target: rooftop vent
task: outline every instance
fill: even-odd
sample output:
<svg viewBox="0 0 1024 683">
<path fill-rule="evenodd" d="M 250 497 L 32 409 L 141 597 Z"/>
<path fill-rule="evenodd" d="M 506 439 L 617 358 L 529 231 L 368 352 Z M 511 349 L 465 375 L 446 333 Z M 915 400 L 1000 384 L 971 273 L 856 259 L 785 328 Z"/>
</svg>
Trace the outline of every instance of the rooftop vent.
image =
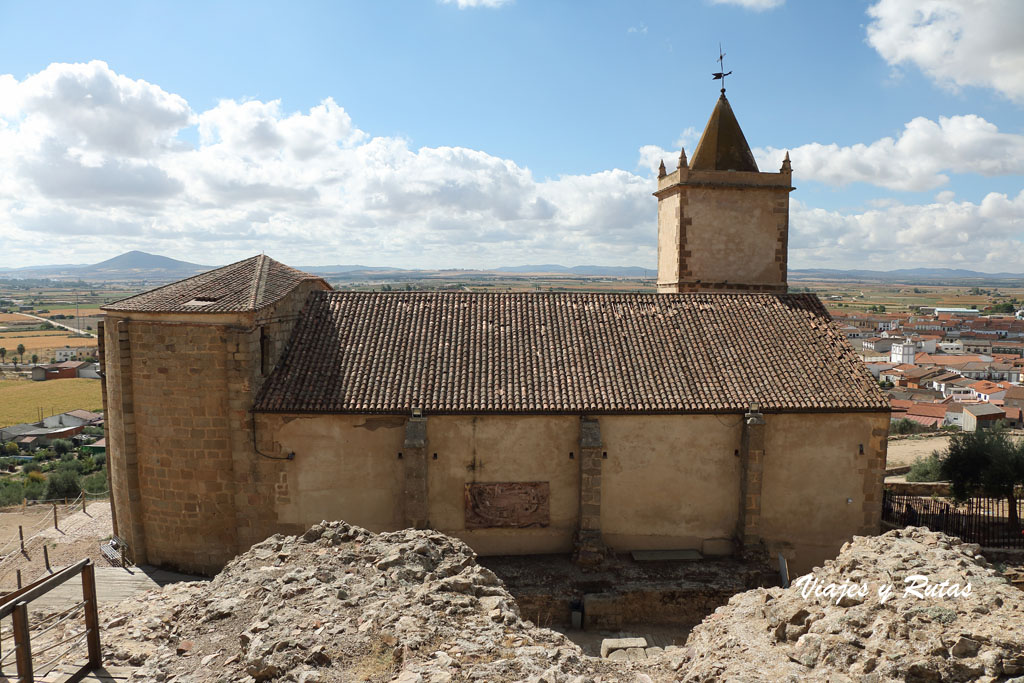
<svg viewBox="0 0 1024 683">
<path fill-rule="evenodd" d="M 208 305 L 217 301 L 217 298 L 205 297 L 197 297 L 189 301 L 184 304 L 186 306 L 196 306 L 196 307 Z"/>
</svg>

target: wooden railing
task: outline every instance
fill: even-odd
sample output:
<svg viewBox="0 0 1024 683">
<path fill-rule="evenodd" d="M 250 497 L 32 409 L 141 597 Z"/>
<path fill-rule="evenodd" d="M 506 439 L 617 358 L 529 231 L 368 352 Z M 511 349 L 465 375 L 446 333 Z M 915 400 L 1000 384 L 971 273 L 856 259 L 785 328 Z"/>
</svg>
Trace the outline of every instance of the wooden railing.
<svg viewBox="0 0 1024 683">
<path fill-rule="evenodd" d="M 62 659 L 85 640 L 88 654 L 87 664 L 75 675 L 77 676 L 101 667 L 101 652 L 94 566 L 91 559 L 84 559 L 75 564 L 34 582 L 2 598 L 0 605 L 0 619 L 12 616 L 18 683 L 32 683 L 35 679 L 31 639 L 33 628 L 37 629 L 35 636 L 39 637 L 83 611 L 85 624 L 85 632 L 46 644 L 36 651 L 37 656 L 61 646 L 66 646 L 38 667 L 42 675 L 49 673 Z M 83 600 L 64 611 L 54 614 L 30 627 L 27 605 L 80 573 L 82 578 Z M 4 675 L 1 669 L 11 653 L 4 654 L 0 650 L 0 675 Z"/>
</svg>

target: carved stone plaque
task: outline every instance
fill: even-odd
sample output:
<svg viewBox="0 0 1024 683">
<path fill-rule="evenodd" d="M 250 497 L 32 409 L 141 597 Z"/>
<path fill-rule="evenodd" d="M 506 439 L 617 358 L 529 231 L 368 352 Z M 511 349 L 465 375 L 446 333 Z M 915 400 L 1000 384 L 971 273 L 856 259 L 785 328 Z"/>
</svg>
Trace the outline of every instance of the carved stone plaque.
<svg viewBox="0 0 1024 683">
<path fill-rule="evenodd" d="M 548 482 L 503 482 L 499 483 L 466 483 L 465 488 L 465 527 L 469 529 L 492 528 L 513 528 L 546 527 L 550 520 L 549 505 L 550 487 Z"/>
</svg>

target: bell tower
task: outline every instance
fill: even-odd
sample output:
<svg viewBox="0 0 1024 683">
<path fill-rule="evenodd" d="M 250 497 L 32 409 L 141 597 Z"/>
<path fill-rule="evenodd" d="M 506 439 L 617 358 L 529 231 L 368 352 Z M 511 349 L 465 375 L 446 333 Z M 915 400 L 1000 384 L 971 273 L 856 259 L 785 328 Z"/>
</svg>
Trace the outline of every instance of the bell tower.
<svg viewBox="0 0 1024 683">
<path fill-rule="evenodd" d="M 792 174 L 788 151 L 779 172 L 760 172 L 723 89 L 690 162 L 682 150 L 676 170 L 667 174 L 663 161 L 659 170 L 658 189 L 654 194 L 658 199 L 658 293 L 691 292 L 737 292 L 782 293 L 787 292 L 787 261 L 789 202 Z"/>
</svg>

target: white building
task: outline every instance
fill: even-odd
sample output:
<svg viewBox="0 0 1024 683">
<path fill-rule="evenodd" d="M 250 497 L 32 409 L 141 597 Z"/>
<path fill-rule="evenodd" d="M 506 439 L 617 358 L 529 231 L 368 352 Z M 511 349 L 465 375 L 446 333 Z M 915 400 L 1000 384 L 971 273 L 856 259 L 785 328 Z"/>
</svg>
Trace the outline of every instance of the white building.
<svg viewBox="0 0 1024 683">
<path fill-rule="evenodd" d="M 96 351 L 94 347 L 66 347 L 55 350 L 55 358 L 56 362 L 62 362 L 70 360 L 76 360 L 82 357 L 95 355 Z"/>
<path fill-rule="evenodd" d="M 912 340 L 908 338 L 902 343 L 893 344 L 890 355 L 890 362 L 899 365 L 907 364 L 908 365 L 914 365 L 917 351 L 917 344 Z"/>
</svg>

